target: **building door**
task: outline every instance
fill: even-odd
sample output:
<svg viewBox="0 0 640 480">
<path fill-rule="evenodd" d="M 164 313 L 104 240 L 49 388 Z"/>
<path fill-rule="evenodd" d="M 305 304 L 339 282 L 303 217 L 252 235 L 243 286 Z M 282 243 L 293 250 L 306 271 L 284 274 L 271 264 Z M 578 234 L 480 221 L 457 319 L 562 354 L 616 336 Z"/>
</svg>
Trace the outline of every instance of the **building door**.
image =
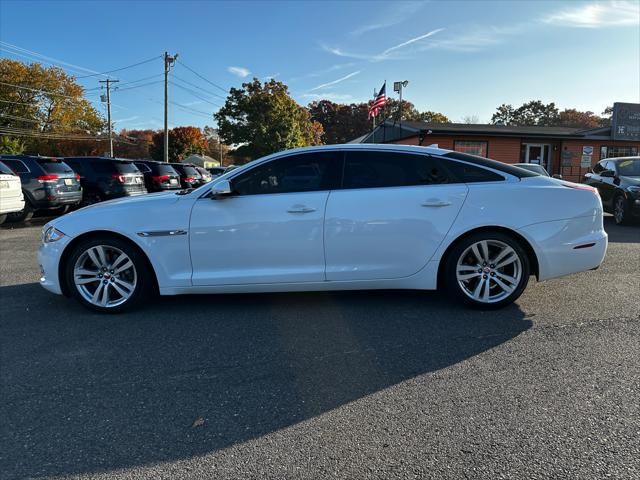
<svg viewBox="0 0 640 480">
<path fill-rule="evenodd" d="M 546 144 L 526 144 L 525 162 L 530 163 L 537 164 L 543 166 L 551 174 L 551 163 L 550 146 Z"/>
</svg>

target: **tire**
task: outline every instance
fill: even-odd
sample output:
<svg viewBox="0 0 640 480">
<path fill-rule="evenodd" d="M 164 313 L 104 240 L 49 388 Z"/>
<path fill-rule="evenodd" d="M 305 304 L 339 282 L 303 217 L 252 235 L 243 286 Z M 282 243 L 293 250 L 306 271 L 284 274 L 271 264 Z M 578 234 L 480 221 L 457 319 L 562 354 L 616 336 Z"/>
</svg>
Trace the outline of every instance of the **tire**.
<svg viewBox="0 0 640 480">
<path fill-rule="evenodd" d="M 99 193 L 87 192 L 85 194 L 84 192 L 80 205 L 82 207 L 88 206 L 93 204 L 102 202 L 103 200 Z"/>
<path fill-rule="evenodd" d="M 0 225 L 4 223 L 5 222 L 7 218 L 7 214 L 3 214 L 1 215 L 0 216 Z"/>
<path fill-rule="evenodd" d="M 446 258 L 444 276 L 446 288 L 453 298 L 475 308 L 488 310 L 501 308 L 515 301 L 522 293 L 527 286 L 530 274 L 530 266 L 527 254 L 519 241 L 509 235 L 498 232 L 479 232 L 463 239 L 456 243 Z M 491 263 L 497 259 L 498 263 Z"/>
<path fill-rule="evenodd" d="M 51 210 L 50 209 L 48 213 L 53 216 L 61 216 L 65 214 L 69 211 L 70 207 L 69 205 L 64 205 L 66 206 L 59 207 Z"/>
<path fill-rule="evenodd" d="M 88 239 L 75 246 L 63 266 L 64 277 L 68 291 L 86 308 L 102 313 L 116 313 L 126 311 L 138 305 L 153 292 L 153 274 L 144 255 L 127 241 L 113 236 L 106 235 Z"/>
<path fill-rule="evenodd" d="M 630 219 L 629 210 L 626 199 L 622 194 L 618 194 L 614 199 L 613 204 L 613 212 L 614 220 L 617 225 L 626 225 L 630 223 Z"/>
<path fill-rule="evenodd" d="M 24 209 L 18 212 L 14 212 L 7 214 L 7 218 L 8 222 L 14 223 L 21 222 L 25 222 L 31 220 L 35 212 L 35 211 L 29 203 L 28 201 L 25 201 Z"/>
</svg>

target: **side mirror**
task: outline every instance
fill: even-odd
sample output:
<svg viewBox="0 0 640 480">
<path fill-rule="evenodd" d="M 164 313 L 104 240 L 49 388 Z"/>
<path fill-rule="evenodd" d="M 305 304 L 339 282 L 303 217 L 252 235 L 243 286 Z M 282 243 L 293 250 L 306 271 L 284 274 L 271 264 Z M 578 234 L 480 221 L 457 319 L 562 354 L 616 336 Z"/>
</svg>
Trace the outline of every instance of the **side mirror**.
<svg viewBox="0 0 640 480">
<path fill-rule="evenodd" d="M 556 179 L 561 179 L 563 178 L 561 174 L 554 174 L 552 177 Z"/>
<path fill-rule="evenodd" d="M 222 197 L 231 195 L 232 191 L 231 185 L 228 180 L 222 180 L 216 183 L 210 190 L 210 195 L 212 199 L 218 199 Z"/>
<path fill-rule="evenodd" d="M 611 170 L 605 170 L 599 175 L 602 177 L 606 177 L 611 178 L 615 177 L 615 172 Z"/>
</svg>

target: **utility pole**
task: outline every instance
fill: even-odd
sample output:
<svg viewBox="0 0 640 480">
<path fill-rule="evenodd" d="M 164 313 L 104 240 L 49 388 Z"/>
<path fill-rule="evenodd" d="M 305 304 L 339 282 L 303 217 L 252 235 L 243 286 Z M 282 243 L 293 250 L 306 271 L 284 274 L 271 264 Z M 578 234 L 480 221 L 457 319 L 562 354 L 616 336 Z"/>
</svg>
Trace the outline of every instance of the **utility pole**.
<svg viewBox="0 0 640 480">
<path fill-rule="evenodd" d="M 111 115 L 110 90 L 111 84 L 119 82 L 119 80 L 114 80 L 108 79 L 103 81 L 99 81 L 99 83 L 106 83 L 106 98 L 108 118 L 108 124 L 109 146 L 109 154 L 112 159 L 114 155 L 113 150 L 112 128 Z"/>
<path fill-rule="evenodd" d="M 168 75 L 171 67 L 175 62 L 178 57 L 178 54 L 175 54 L 172 58 L 165 50 L 164 57 L 164 151 L 163 158 L 164 162 L 169 162 L 168 153 L 168 83 Z"/>
<path fill-rule="evenodd" d="M 394 82 L 394 91 L 399 93 L 399 119 L 400 131 L 402 128 L 402 96 L 403 88 L 404 88 L 408 85 L 408 81 L 404 81 Z"/>
</svg>

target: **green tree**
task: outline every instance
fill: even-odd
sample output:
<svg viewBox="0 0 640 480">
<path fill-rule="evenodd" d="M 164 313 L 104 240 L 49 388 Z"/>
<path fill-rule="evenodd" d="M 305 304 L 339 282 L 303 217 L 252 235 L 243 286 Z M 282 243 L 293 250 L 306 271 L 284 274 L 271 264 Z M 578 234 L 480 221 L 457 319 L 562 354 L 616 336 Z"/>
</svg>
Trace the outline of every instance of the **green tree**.
<svg viewBox="0 0 640 480">
<path fill-rule="evenodd" d="M 19 132 L 24 138 L 26 149 L 34 153 L 51 154 L 58 154 L 58 142 L 45 139 L 46 134 L 57 134 L 71 139 L 75 136 L 95 136 L 104 131 L 106 124 L 96 109 L 84 98 L 84 90 L 73 78 L 57 67 L 44 67 L 38 63 L 29 64 L 4 58 L 0 60 L 0 100 L 0 127 L 4 127 L 4 131 Z"/>
<path fill-rule="evenodd" d="M 25 146 L 23 142 L 16 138 L 5 136 L 0 136 L 0 154 L 22 154 L 25 150 Z"/>
<path fill-rule="evenodd" d="M 192 154 L 204 154 L 208 147 L 206 139 L 199 128 L 191 126 L 175 127 L 169 131 L 169 152 L 168 150 L 169 161 L 180 161 Z M 164 144 L 164 131 L 158 131 L 153 136 L 153 145 L 151 148 L 151 154 L 154 159 L 159 160 L 163 160 Z"/>
<path fill-rule="evenodd" d="M 322 130 L 322 125 L 316 125 L 307 110 L 297 104 L 290 96 L 286 84 L 273 79 L 263 84 L 255 77 L 252 82 L 243 83 L 241 88 L 232 88 L 223 106 L 215 115 L 219 128 L 220 137 L 225 144 L 240 146 L 235 150 L 238 155 L 255 158 L 286 149 L 318 144 L 321 140 L 318 135 Z"/>
</svg>

